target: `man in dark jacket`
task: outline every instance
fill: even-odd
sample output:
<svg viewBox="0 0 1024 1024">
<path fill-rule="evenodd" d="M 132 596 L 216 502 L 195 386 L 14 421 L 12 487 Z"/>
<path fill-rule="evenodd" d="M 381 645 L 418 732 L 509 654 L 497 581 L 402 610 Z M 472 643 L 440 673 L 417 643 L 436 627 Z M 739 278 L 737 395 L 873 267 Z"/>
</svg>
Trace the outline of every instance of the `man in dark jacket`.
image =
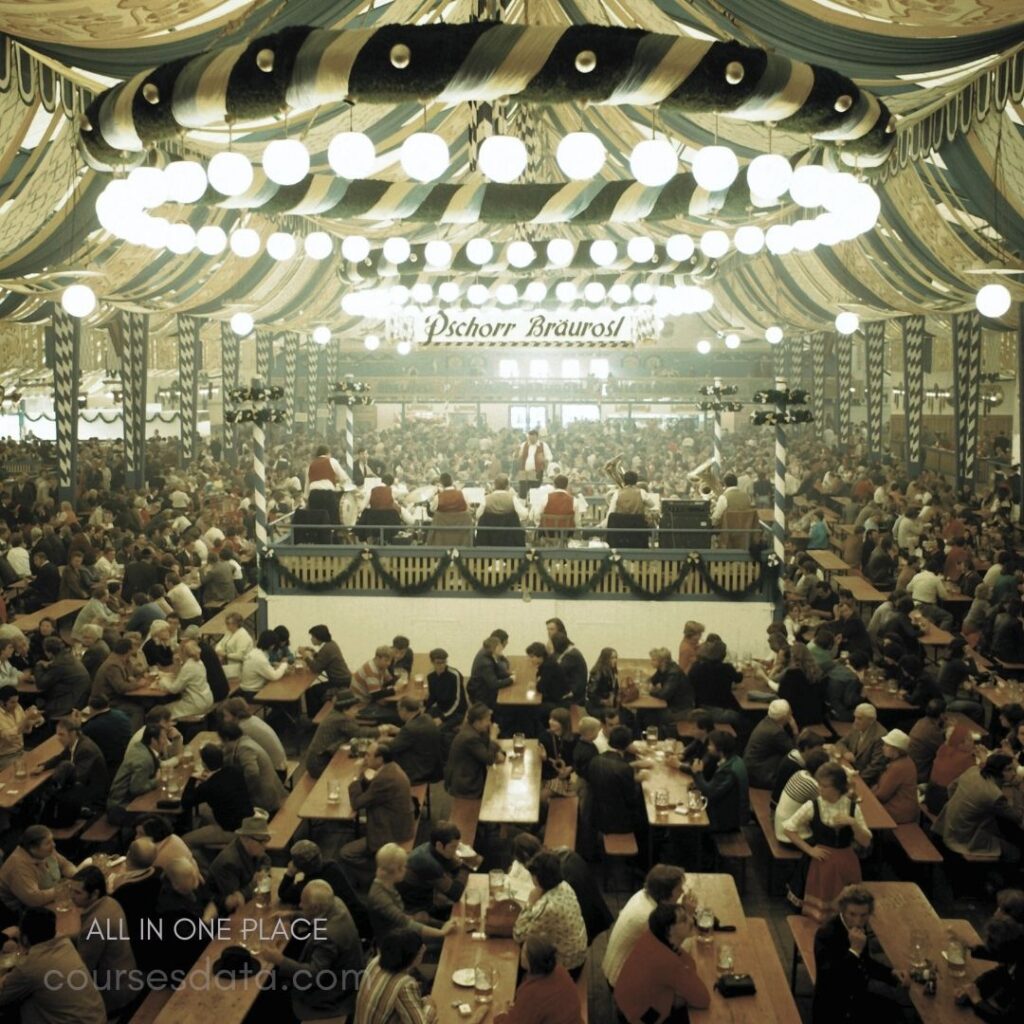
<svg viewBox="0 0 1024 1024">
<path fill-rule="evenodd" d="M 838 896 L 836 916 L 824 924 L 815 935 L 814 952 L 817 975 L 812 1007 L 812 1024 L 864 1024 L 867 1020 L 877 1024 L 896 1024 L 903 1019 L 899 1003 L 900 989 L 907 984 L 905 976 L 874 960 L 869 951 L 867 930 L 874 907 L 874 897 L 870 890 L 858 885 L 849 885 Z"/>
<path fill-rule="evenodd" d="M 443 731 L 452 732 L 460 727 L 469 704 L 465 679 L 462 673 L 448 665 L 448 654 L 444 649 L 438 648 L 431 651 L 429 655 L 433 670 L 426 678 L 428 693 L 425 709 Z"/>
<path fill-rule="evenodd" d="M 497 709 L 498 690 L 512 686 L 514 679 L 502 657 L 504 646 L 500 638 L 492 635 L 483 641 L 481 649 L 474 658 L 467 686 L 468 699 L 473 703 L 484 703 L 493 711 Z"/>
<path fill-rule="evenodd" d="M 123 711 L 111 708 L 107 699 L 101 695 L 90 699 L 82 717 L 82 732 L 98 746 L 111 773 L 116 772 L 122 761 L 133 733 L 133 725 L 131 720 Z"/>
<path fill-rule="evenodd" d="M 708 738 L 708 756 L 718 760 L 712 779 L 706 780 L 701 763 L 690 768 L 695 786 L 708 800 L 707 810 L 710 833 L 726 833 L 740 830 L 749 821 L 749 796 L 746 766 L 736 752 L 736 737 L 722 730 L 714 730 Z"/>
<path fill-rule="evenodd" d="M 255 813 L 242 769 L 234 765 L 225 765 L 222 746 L 209 743 L 200 748 L 200 758 L 205 769 L 200 777 L 190 777 L 182 794 L 181 801 L 183 810 L 199 809 L 199 825 L 182 837 L 193 850 L 205 846 L 219 846 L 231 843 L 243 820 Z"/>
<path fill-rule="evenodd" d="M 75 810 L 75 818 L 79 817 L 84 809 L 89 815 L 104 807 L 110 782 L 110 775 L 102 752 L 97 744 L 82 734 L 80 722 L 71 718 L 61 718 L 56 725 L 56 737 L 64 750 L 40 766 L 34 772 L 54 769 L 52 783 L 55 788 L 53 799 Z"/>
<path fill-rule="evenodd" d="M 556 631 L 550 638 L 554 656 L 561 668 L 570 694 L 571 702 L 582 705 L 585 701 L 588 676 L 588 669 L 586 661 L 581 653 L 563 632 Z"/>
<path fill-rule="evenodd" d="M 360 726 L 357 721 L 358 710 L 364 705 L 350 690 L 343 690 L 335 695 L 332 708 L 328 714 L 319 724 L 306 751 L 305 769 L 312 777 L 319 778 L 341 746 L 356 738 L 372 738 L 378 736 L 378 729 Z"/>
<path fill-rule="evenodd" d="M 24 593 L 23 602 L 25 608 L 30 611 L 39 610 L 57 601 L 60 589 L 60 571 L 49 559 L 45 551 L 37 548 L 32 555 L 32 563 L 34 571 L 34 579 Z"/>
<path fill-rule="evenodd" d="M 695 702 L 693 688 L 686 676 L 672 659 L 671 652 L 666 648 L 655 648 L 649 652 L 651 663 L 655 670 L 650 680 L 650 696 L 666 701 L 667 706 L 661 717 L 663 724 L 673 731 L 676 722 L 686 717 L 687 713 L 694 708 Z"/>
<path fill-rule="evenodd" d="M 139 554 L 137 560 L 130 562 L 126 565 L 121 588 L 121 596 L 126 602 L 131 600 L 134 594 L 139 593 L 147 594 L 153 586 L 161 583 L 161 570 L 154 564 L 152 548 L 145 548 Z"/>
<path fill-rule="evenodd" d="M 795 744 L 795 727 L 789 702 L 778 698 L 769 704 L 767 715 L 755 727 L 750 736 L 744 755 L 744 759 L 750 783 L 755 788 L 772 790 L 777 771 L 783 760 Z"/>
<path fill-rule="evenodd" d="M 642 828 L 644 824 L 645 807 L 642 792 L 631 765 L 626 759 L 626 751 L 632 742 L 632 735 L 628 727 L 619 725 L 613 728 L 609 737 L 609 749 L 590 761 L 588 772 L 590 823 L 594 830 L 604 835 L 630 833 Z"/>
<path fill-rule="evenodd" d="M 443 777 L 440 729 L 424 711 L 422 702 L 417 698 L 406 695 L 398 701 L 398 714 L 403 726 L 384 725 L 380 727 L 381 735 L 391 737 L 388 744 L 394 761 L 403 769 L 412 785 L 439 781 Z"/>
<path fill-rule="evenodd" d="M 481 702 L 472 705 L 467 713 L 465 723 L 455 736 L 445 769 L 445 789 L 453 797 L 479 799 L 483 793 L 488 766 L 505 761 L 505 755 L 496 741 L 497 727 L 492 724 L 491 708 Z"/>
<path fill-rule="evenodd" d="M 70 714 L 72 710 L 84 707 L 91 689 L 92 681 L 88 671 L 82 663 L 58 636 L 49 636 L 43 643 L 44 660 L 37 663 L 34 670 L 35 683 L 43 699 L 43 708 L 48 718 L 52 721 Z"/>
</svg>

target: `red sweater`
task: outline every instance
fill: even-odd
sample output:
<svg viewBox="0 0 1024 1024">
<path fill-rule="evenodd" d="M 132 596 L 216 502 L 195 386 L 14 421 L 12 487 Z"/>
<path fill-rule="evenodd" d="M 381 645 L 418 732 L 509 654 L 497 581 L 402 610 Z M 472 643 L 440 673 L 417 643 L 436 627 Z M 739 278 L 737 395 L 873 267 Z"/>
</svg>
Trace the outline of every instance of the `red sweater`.
<svg viewBox="0 0 1024 1024">
<path fill-rule="evenodd" d="M 527 974 L 517 991 L 515 1001 L 508 1011 L 497 1016 L 493 1024 L 581 1024 L 579 995 L 576 985 L 563 965 L 558 964 L 550 975 Z"/>
<path fill-rule="evenodd" d="M 685 952 L 677 954 L 654 937 L 646 927 L 623 966 L 614 989 L 614 999 L 620 1011 L 631 1024 L 661 1024 L 671 1011 L 675 997 L 695 1008 L 707 1008 L 710 1002 L 709 990 L 699 976 L 693 958 Z"/>
</svg>

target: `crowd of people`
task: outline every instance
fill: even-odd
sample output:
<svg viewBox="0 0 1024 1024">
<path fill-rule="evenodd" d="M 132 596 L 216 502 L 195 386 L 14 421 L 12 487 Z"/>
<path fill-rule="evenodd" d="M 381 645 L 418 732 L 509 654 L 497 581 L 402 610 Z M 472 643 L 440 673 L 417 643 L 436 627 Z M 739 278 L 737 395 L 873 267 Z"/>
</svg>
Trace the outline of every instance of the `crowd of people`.
<svg viewBox="0 0 1024 1024">
<path fill-rule="evenodd" d="M 254 635 L 233 615 L 216 642 L 199 628 L 254 579 L 248 468 L 227 469 L 205 448 L 195 467 L 178 467 L 172 443 L 151 445 L 147 487 L 133 492 L 105 446 L 84 444 L 76 502 L 59 500 L 42 448 L 5 445 L 0 457 L 24 466 L 0 491 L 0 566 L 16 612 L 40 611 L 65 598 L 85 602 L 71 620 L 42 619 L 29 635 L 14 622 L 0 625 L 0 766 L 16 770 L 27 749 L 55 736 L 61 752 L 38 769 L 52 773 L 31 797 L 4 813 L 0 916 L 14 964 L 0 980 L 0 1005 L 20 1005 L 25 1020 L 98 1022 L 133 1009 L 146 992 L 106 984 L 55 994 L 39 982 L 43 971 L 189 969 L 205 946 L 197 941 L 146 942 L 142 921 L 208 921 L 233 912 L 268 889 L 270 822 L 289 795 L 288 747 L 315 778 L 346 743 L 364 758 L 349 798 L 366 823 L 331 855 L 309 838 L 291 844 L 278 899 L 326 922 L 325 937 L 259 953 L 281 984 L 261 996 L 260 1012 L 298 1021 L 349 1012 L 358 1024 L 428 1020 L 424 991 L 471 871 L 500 864 L 525 885 L 511 933 L 522 946 L 523 980 L 503 1022 L 573 1024 L 579 1018 L 575 981 L 596 938 L 611 928 L 601 966 L 618 1012 L 630 1023 L 675 1020 L 679 1005 L 705 1006 L 710 996 L 688 951 L 695 920 L 683 873 L 699 852 L 687 843 L 663 842 L 645 885 L 614 918 L 592 872 L 602 835 L 632 833 L 646 850 L 648 823 L 642 787 L 653 767 L 647 729 L 670 746 L 665 758 L 706 800 L 710 826 L 700 843 L 748 824 L 750 789 L 770 790 L 776 839 L 802 856 L 787 895 L 803 914 L 820 921 L 814 1022 L 900 1013 L 902 979 L 872 959 L 868 941 L 872 894 L 861 886 L 864 855 L 876 842 L 848 782 L 854 770 L 899 824 L 933 819 L 932 834 L 952 855 L 990 855 L 989 886 L 1004 887 L 982 951 L 1000 965 L 959 994 L 986 1021 L 1020 1020 L 1024 897 L 1017 890 L 1024 837 L 1024 708 L 1011 701 L 992 714 L 983 697 L 1003 663 L 1017 664 L 1024 646 L 1017 481 L 1011 476 L 978 493 L 957 492 L 939 476 L 872 460 L 857 446 L 836 455 L 811 434 L 795 438 L 787 483 L 792 529 L 812 549 L 829 544 L 836 521 L 852 526 L 842 558 L 891 595 L 870 617 L 793 542 L 784 568 L 785 598 L 752 666 L 729 654 L 727 604 L 720 623 L 687 622 L 650 655 L 649 692 L 665 709 L 634 710 L 635 681 L 620 677 L 617 650 L 580 651 L 565 623 L 554 618 L 515 644 L 500 626 L 485 636 L 471 665 L 454 665 L 436 636 L 421 691 L 411 686 L 414 654 L 408 637 L 353 637 L 342 623 L 309 622 L 308 640 L 279 627 Z M 454 486 L 507 475 L 511 486 L 567 475 L 582 490 L 602 486 L 603 460 L 619 454 L 651 491 L 684 483 L 707 449 L 706 439 L 674 438 L 662 428 L 587 425 L 543 437 L 410 431 L 368 440 L 352 476 L 407 478 L 411 486 L 448 473 Z M 543 805 L 574 794 L 581 800 L 577 851 L 549 850 L 531 829 L 512 841 L 481 825 L 473 850 L 441 812 L 421 822 L 411 789 L 427 783 L 444 799 L 479 799 L 490 765 L 506 757 L 498 739 L 517 731 L 536 738 L 542 753 Z M 299 445 L 270 461 L 273 487 L 284 502 L 342 488 L 335 456 Z M 123 870 L 112 874 L 103 854 L 76 865 L 56 849 L 53 831 L 99 815 L 113 825 Z M 256 711 L 258 692 L 298 663 L 313 677 L 301 726 Z M 763 447 L 752 433 L 729 439 L 726 486 L 747 508 L 761 498 Z M 131 800 L 160 786 L 164 769 L 194 755 L 196 767 L 170 813 L 133 815 Z M 520 649 L 535 675 L 541 706 L 528 711 L 498 703 Z M 84 922 L 77 937 L 58 936 L 54 908 L 66 887 Z M 927 664 L 919 637 L 934 624 L 956 633 L 937 666 Z M 879 679 L 906 702 L 906 711 L 882 715 L 871 698 Z M 743 712 L 735 693 L 741 683 L 763 691 L 765 715 Z M 155 680 L 167 698 L 146 703 L 131 695 Z M 961 619 L 946 601 L 953 587 L 972 599 Z M 193 753 L 187 741 L 207 726 L 218 735 Z M 311 989 L 293 983 L 302 971 L 321 979 Z"/>
</svg>

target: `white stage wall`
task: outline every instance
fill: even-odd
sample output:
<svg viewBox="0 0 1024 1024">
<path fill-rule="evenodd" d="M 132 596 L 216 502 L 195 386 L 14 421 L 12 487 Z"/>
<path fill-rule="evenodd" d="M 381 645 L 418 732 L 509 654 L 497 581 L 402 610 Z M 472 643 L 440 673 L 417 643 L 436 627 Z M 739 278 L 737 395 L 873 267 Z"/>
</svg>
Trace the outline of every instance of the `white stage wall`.
<svg viewBox="0 0 1024 1024">
<path fill-rule="evenodd" d="M 510 654 L 522 654 L 529 642 L 546 640 L 545 620 L 556 616 L 565 621 L 569 634 L 591 664 L 603 646 L 614 646 L 622 657 L 645 657 L 651 648 L 663 645 L 676 652 L 685 620 L 694 619 L 721 635 L 733 653 L 762 652 L 766 649 L 765 631 L 774 614 L 771 602 L 680 601 L 652 602 L 637 601 L 532 599 L 365 596 L 346 597 L 301 595 L 268 597 L 268 625 L 286 625 L 292 636 L 292 647 L 307 643 L 309 626 L 325 623 L 340 646 L 352 670 L 367 660 L 379 644 L 389 643 L 395 634 L 408 635 L 414 651 L 422 654 L 439 645 L 448 651 L 453 665 L 467 673 L 482 641 L 495 628 L 505 629 L 510 635 Z"/>
</svg>

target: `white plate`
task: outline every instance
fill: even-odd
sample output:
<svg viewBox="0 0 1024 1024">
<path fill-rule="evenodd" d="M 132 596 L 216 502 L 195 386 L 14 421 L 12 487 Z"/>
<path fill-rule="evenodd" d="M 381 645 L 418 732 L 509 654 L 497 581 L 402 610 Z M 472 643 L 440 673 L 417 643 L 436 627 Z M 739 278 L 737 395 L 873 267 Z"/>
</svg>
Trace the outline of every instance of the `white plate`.
<svg viewBox="0 0 1024 1024">
<path fill-rule="evenodd" d="M 471 988 L 475 986 L 475 968 L 463 968 L 454 971 L 452 975 L 452 982 L 457 986 Z"/>
</svg>

